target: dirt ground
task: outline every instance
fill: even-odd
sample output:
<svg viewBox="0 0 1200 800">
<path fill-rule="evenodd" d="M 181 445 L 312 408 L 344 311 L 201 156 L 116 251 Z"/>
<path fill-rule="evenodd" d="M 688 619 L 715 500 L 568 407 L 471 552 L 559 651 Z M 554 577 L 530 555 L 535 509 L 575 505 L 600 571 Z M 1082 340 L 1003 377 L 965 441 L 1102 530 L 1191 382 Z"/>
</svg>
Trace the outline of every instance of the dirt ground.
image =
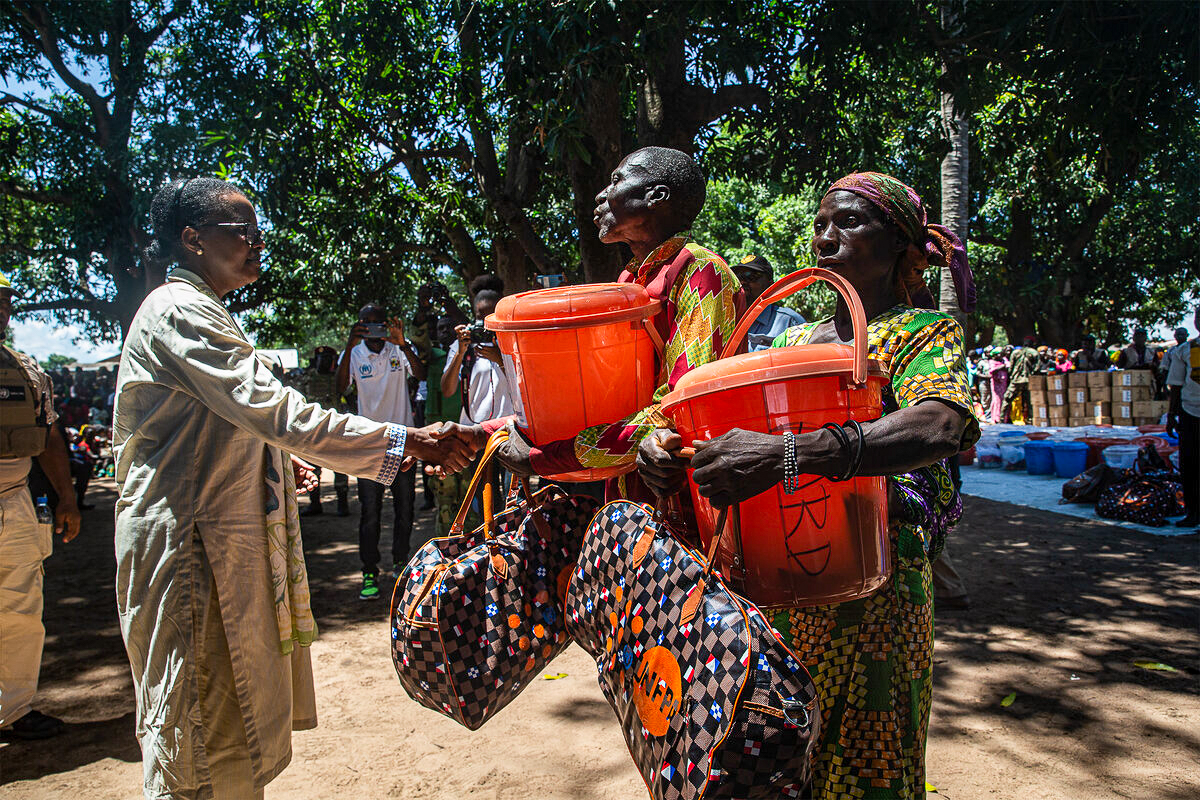
<svg viewBox="0 0 1200 800">
<path fill-rule="evenodd" d="M 950 541 L 953 555 L 971 590 L 971 610 L 940 613 L 937 621 L 936 686 L 927 761 L 928 779 L 941 798 L 989 798 L 1191 800 L 1200 796 L 1200 581 L 1197 537 L 1165 538 L 968 497 L 964 520 Z M 551 666 L 568 677 L 537 682 L 480 731 L 472 733 L 407 699 L 389 660 L 386 600 L 367 604 L 357 600 L 357 502 L 352 500 L 352 517 L 306 519 L 304 527 L 313 597 L 322 637 L 313 646 L 321 726 L 295 735 L 293 764 L 267 788 L 266 798 L 570 798 L 574 800 L 646 797 L 583 650 L 571 648 Z M 47 635 L 39 708 L 69 721 L 67 733 L 47 742 L 0 745 L 0 797 L 21 800 L 133 798 L 140 795 L 140 768 L 130 676 L 117 624 L 114 599 L 112 483 L 102 481 L 88 494 L 96 509 L 85 513 L 85 533 L 47 560 Z M 1179 672 L 1149 671 L 1133 665 L 1140 660 L 1166 663 Z M 431 531 L 432 513 L 423 512 L 414 538 Z"/>
</svg>

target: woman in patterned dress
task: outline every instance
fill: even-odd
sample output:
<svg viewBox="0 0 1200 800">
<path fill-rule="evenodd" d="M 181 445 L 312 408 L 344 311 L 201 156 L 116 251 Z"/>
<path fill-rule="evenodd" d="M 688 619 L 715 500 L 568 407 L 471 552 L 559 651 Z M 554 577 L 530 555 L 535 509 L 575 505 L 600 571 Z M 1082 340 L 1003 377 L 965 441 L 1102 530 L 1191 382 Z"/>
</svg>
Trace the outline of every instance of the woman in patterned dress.
<svg viewBox="0 0 1200 800">
<path fill-rule="evenodd" d="M 875 173 L 856 173 L 838 181 L 827 191 L 815 219 L 812 245 L 820 267 L 837 272 L 854 286 L 866 311 L 870 354 L 889 374 L 882 418 L 862 426 L 865 435 L 860 475 L 888 475 L 892 573 L 885 585 L 864 599 L 830 605 L 787 609 L 774 615 L 774 625 L 803 658 L 817 686 L 822 710 L 822 736 L 815 756 L 813 794 L 814 798 L 923 798 L 925 794 L 924 751 L 930 709 L 933 630 L 931 564 L 940 551 L 946 530 L 957 522 L 962 507 L 945 461 L 976 442 L 980 431 L 972 410 L 960 326 L 951 316 L 937 312 L 922 273 L 929 264 L 952 270 L 964 311 L 975 304 L 964 247 L 948 229 L 928 224 L 920 198 L 898 179 Z M 709 442 L 698 442 L 691 464 L 699 491 L 719 508 L 755 496 L 784 479 L 784 437 L 736 429 Z M 665 428 L 644 440 L 638 459 L 644 480 L 659 492 L 678 488 L 683 462 L 673 454 L 683 441 Z M 794 437 L 799 474 L 839 476 L 848 468 L 850 454 L 828 430 L 820 429 Z M 841 299 L 833 318 L 788 329 L 772 346 L 853 341 L 850 311 Z"/>
</svg>

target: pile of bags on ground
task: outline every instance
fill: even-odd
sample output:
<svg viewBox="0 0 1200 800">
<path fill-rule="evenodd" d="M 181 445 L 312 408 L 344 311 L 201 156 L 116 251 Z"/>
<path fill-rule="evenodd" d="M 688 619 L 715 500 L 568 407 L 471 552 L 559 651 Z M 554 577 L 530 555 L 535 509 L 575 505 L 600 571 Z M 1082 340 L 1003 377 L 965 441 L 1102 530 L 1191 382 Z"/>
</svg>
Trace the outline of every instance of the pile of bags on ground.
<svg viewBox="0 0 1200 800">
<path fill-rule="evenodd" d="M 1153 446 L 1146 444 L 1139 450 L 1132 469 L 1116 469 L 1103 462 L 1083 472 L 1065 483 L 1062 490 L 1063 502 L 1093 504 L 1100 517 L 1158 527 L 1165 524 L 1167 518 L 1185 513 L 1182 476 Z"/>
</svg>

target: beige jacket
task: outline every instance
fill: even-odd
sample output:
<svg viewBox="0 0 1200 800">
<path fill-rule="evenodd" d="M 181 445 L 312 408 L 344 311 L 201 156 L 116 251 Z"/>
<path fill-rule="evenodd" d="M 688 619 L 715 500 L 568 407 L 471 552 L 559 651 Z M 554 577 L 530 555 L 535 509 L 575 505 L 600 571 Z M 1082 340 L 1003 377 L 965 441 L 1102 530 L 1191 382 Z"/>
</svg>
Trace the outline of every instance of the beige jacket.
<svg viewBox="0 0 1200 800">
<path fill-rule="evenodd" d="M 142 747 L 147 797 L 210 797 L 208 765 L 218 754 L 206 753 L 202 717 L 197 698 L 197 670 L 231 670 L 257 787 L 265 785 L 287 765 L 291 756 L 291 730 L 316 725 L 308 647 L 296 647 L 290 657 L 280 652 L 265 528 L 264 475 L 272 447 L 335 470 L 390 484 L 402 458 L 405 428 L 321 408 L 276 380 L 218 298 L 196 274 L 177 268 L 165 284 L 151 292 L 137 312 L 124 346 L 119 371 L 113 439 L 120 494 L 116 509 L 117 598 L 121 625 L 133 673 L 137 704 L 137 734 Z M 194 647 L 198 618 L 203 615 L 210 568 L 230 651 L 225 663 L 206 663 L 207 654 Z"/>
</svg>

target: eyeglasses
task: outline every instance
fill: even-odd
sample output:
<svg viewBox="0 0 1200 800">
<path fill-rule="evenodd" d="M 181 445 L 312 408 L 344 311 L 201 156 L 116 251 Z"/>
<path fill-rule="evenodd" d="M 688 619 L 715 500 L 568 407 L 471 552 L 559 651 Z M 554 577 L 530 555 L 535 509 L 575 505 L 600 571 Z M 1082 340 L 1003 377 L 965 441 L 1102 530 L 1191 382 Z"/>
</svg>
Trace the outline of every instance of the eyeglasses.
<svg viewBox="0 0 1200 800">
<path fill-rule="evenodd" d="M 249 246 L 253 247 L 264 243 L 263 233 L 256 223 L 240 222 L 229 222 L 225 223 L 211 223 L 198 226 L 199 227 L 218 227 L 234 229 L 236 228 L 241 229 L 238 233 L 247 243 Z"/>
</svg>

